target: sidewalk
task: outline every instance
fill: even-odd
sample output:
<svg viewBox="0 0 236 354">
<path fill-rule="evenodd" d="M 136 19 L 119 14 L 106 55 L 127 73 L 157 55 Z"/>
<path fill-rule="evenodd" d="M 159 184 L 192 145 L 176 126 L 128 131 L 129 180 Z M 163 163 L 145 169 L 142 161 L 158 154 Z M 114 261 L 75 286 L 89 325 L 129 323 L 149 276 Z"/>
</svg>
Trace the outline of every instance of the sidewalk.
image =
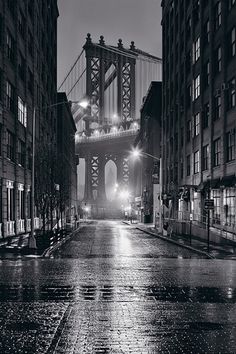
<svg viewBox="0 0 236 354">
<path fill-rule="evenodd" d="M 87 222 L 82 221 L 79 225 L 75 230 L 72 230 L 59 239 L 58 239 L 52 244 L 50 244 L 50 246 L 46 248 L 39 248 L 35 250 L 31 250 L 27 247 L 28 243 L 28 236 L 23 235 L 25 236 L 23 238 L 24 242 L 20 245 L 19 246 L 18 241 L 14 240 L 17 238 L 12 239 L 14 241 L 7 245 L 7 242 L 3 243 L 2 248 L 0 245 L 0 257 L 1 259 L 6 258 L 10 258 L 12 259 L 22 257 L 50 257 L 53 252 L 73 237 L 73 235 L 77 232 L 85 225 L 89 223 L 87 220 Z"/>
<path fill-rule="evenodd" d="M 127 221 L 122 221 L 131 227 L 135 228 L 139 230 L 160 238 L 164 240 L 185 248 L 191 249 L 192 251 L 206 255 L 210 258 L 225 259 L 236 259 L 236 246 L 230 245 L 219 245 L 215 243 L 210 241 L 210 250 L 208 254 L 207 250 L 207 239 L 205 243 L 202 239 L 192 235 L 191 240 L 189 235 L 178 235 L 174 234 L 166 236 L 162 235 L 155 229 L 153 224 L 146 224 L 138 222 L 139 223 L 131 223 Z"/>
</svg>

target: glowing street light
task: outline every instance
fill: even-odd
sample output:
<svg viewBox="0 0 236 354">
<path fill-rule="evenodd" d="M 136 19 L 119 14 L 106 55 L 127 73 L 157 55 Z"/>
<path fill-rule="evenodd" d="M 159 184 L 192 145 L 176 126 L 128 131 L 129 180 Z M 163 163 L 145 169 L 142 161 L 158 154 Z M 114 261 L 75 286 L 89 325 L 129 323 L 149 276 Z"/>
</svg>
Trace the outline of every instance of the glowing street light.
<svg viewBox="0 0 236 354">
<path fill-rule="evenodd" d="M 78 101 L 78 105 L 85 109 L 88 108 L 89 104 L 89 101 L 86 99 L 81 100 L 79 103 Z"/>
<path fill-rule="evenodd" d="M 145 157 L 149 157 L 156 161 L 159 161 L 159 176 L 160 194 L 160 202 L 159 219 L 159 224 L 160 232 L 162 232 L 162 196 L 163 184 L 162 165 L 162 160 L 161 156 L 160 158 L 153 155 L 145 152 L 139 149 L 136 148 L 131 151 L 131 157 L 133 157 L 135 159 L 139 158 L 143 156 Z"/>
</svg>

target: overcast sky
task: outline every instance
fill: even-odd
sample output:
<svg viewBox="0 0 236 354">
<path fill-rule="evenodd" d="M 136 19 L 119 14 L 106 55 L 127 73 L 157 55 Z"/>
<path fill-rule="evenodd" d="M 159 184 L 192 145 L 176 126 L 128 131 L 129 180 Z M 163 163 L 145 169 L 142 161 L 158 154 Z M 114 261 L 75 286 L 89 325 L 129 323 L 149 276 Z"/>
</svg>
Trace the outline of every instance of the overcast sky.
<svg viewBox="0 0 236 354">
<path fill-rule="evenodd" d="M 137 47 L 157 56 L 161 56 L 161 0 L 58 0 L 58 4 L 60 15 L 58 21 L 58 83 L 60 83 L 82 49 L 87 33 L 91 33 L 94 42 L 99 40 L 100 35 L 104 35 L 106 43 L 113 45 L 117 44 L 119 38 L 122 38 L 125 46 L 129 46 L 131 41 L 134 40 Z"/>
</svg>

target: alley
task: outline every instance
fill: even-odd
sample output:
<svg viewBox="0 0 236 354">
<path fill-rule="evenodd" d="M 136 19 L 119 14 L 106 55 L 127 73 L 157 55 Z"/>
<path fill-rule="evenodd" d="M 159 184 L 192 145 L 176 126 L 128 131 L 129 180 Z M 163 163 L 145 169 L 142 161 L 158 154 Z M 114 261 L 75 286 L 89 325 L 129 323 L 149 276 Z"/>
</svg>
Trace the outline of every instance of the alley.
<svg viewBox="0 0 236 354">
<path fill-rule="evenodd" d="M 236 353 L 236 325 L 235 321 L 236 299 L 236 263 L 232 260 L 211 260 L 183 248 L 170 244 L 116 221 L 100 221 L 87 224 L 50 259 L 33 258 L 1 259 L 0 288 L 0 353 L 8 354 L 19 353 L 61 354 L 98 353 L 222 353 Z"/>
</svg>

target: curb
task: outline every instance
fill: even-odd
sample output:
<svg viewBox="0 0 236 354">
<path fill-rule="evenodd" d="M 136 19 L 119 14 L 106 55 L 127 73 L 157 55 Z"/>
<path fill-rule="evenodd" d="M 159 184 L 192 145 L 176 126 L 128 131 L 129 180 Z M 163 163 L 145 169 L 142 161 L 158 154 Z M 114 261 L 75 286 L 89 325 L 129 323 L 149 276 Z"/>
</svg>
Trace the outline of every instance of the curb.
<svg viewBox="0 0 236 354">
<path fill-rule="evenodd" d="M 135 228 L 143 232 L 159 238 L 163 240 L 176 245 L 190 250 L 199 254 L 205 255 L 206 256 L 210 259 L 215 259 L 215 257 L 211 255 L 204 251 L 202 251 L 191 246 L 190 246 L 183 244 L 180 243 L 176 241 L 165 237 L 161 235 L 150 231 L 137 226 Z M 123 222 L 124 224 L 129 225 L 131 225 L 125 222 Z"/>
<path fill-rule="evenodd" d="M 71 238 L 72 238 L 75 233 L 79 231 L 82 226 L 79 226 L 79 227 L 63 239 L 64 240 L 59 241 L 55 244 L 49 247 L 42 253 L 41 257 L 45 258 L 49 258 L 51 254 L 55 251 L 65 243 Z"/>
</svg>

